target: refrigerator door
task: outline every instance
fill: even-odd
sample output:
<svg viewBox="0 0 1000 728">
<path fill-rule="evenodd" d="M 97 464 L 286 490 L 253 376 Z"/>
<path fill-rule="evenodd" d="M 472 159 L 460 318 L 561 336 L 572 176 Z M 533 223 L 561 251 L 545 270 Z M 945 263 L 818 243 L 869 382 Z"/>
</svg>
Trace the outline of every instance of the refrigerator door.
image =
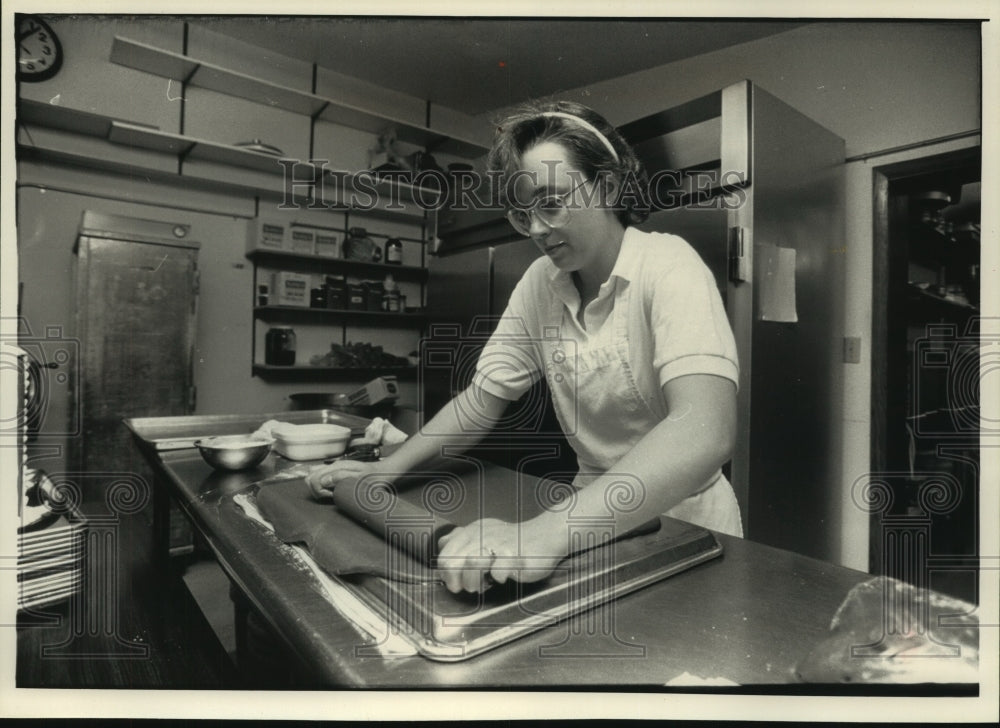
<svg viewBox="0 0 1000 728">
<path fill-rule="evenodd" d="M 843 254 L 843 206 L 844 142 L 835 135 L 753 84 L 741 81 L 718 92 L 624 125 L 621 130 L 639 152 L 652 179 L 661 174 L 651 218 L 642 228 L 679 234 L 692 244 L 715 275 L 735 337 L 740 364 L 737 441 L 729 468 L 748 538 L 820 558 L 836 558 L 839 524 L 842 519 L 838 428 L 843 392 L 840 351 L 843 335 Z M 762 305 L 780 277 L 767 266 L 777 251 L 795 262 L 781 299 L 795 315 L 772 316 Z"/>
<path fill-rule="evenodd" d="M 137 465 L 123 417 L 190 414 L 193 404 L 192 370 L 197 298 L 197 244 L 167 239 L 160 241 L 142 230 L 94 230 L 85 217 L 84 233 L 78 238 L 77 311 L 83 374 L 78 400 L 82 421 L 82 436 L 76 440 L 76 461 L 82 472 L 133 472 Z"/>
<path fill-rule="evenodd" d="M 740 507 L 746 533 L 749 495 L 748 461 L 750 436 L 749 429 L 750 390 L 748 372 L 744 365 L 750 359 L 751 323 L 751 291 L 749 283 L 732 281 L 730 275 L 730 253 L 729 236 L 735 220 L 733 212 L 720 207 L 689 205 L 655 212 L 639 228 L 646 231 L 668 233 L 680 236 L 696 250 L 713 274 L 736 340 L 737 354 L 741 367 L 741 381 L 737 396 L 737 407 L 739 415 L 736 444 L 731 461 L 723 467 L 723 472 L 732 485 Z"/>
<path fill-rule="evenodd" d="M 727 303 L 729 286 L 728 271 L 727 232 L 729 224 L 727 211 L 714 208 L 689 206 L 654 212 L 647 221 L 638 227 L 643 231 L 670 233 L 680 236 L 696 250 L 715 276 L 716 282 L 724 303 Z"/>
</svg>

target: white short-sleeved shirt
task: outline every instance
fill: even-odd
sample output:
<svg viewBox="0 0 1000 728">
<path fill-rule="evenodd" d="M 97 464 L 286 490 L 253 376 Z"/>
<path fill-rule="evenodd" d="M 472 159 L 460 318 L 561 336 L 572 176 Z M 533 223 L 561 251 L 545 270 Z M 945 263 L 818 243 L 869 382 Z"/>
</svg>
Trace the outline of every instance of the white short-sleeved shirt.
<svg viewBox="0 0 1000 728">
<path fill-rule="evenodd" d="M 653 427 L 668 414 L 661 386 L 672 379 L 689 374 L 711 374 L 739 382 L 739 371 L 735 342 L 713 275 L 694 249 L 679 236 L 647 232 L 627 227 L 616 264 L 594 300 L 584 309 L 584 327 L 576 319 L 581 301 L 570 274 L 559 270 L 545 255 L 534 261 L 516 286 L 501 320 L 479 359 L 474 383 L 499 398 L 517 400 L 540 376 L 546 376 L 560 424 L 577 455 L 581 471 L 576 482 L 581 485 L 610 469 Z"/>
</svg>

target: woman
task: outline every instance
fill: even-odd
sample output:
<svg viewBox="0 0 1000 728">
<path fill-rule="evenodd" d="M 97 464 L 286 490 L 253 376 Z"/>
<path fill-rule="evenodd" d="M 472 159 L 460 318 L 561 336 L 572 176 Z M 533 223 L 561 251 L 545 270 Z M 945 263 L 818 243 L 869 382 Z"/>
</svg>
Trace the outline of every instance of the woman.
<svg viewBox="0 0 1000 728">
<path fill-rule="evenodd" d="M 649 215 L 644 172 L 634 152 L 606 119 L 578 103 L 558 102 L 523 109 L 500 125 L 487 165 L 499 171 L 509 220 L 516 229 L 533 240 L 541 252 L 514 289 L 504 315 L 482 353 L 472 383 L 401 448 L 377 464 L 340 462 L 313 470 L 308 480 L 318 498 L 339 483 L 372 472 L 397 473 L 415 471 L 450 442 L 467 442 L 469 428 L 497 422 L 509 401 L 518 399 L 540 375 L 546 377 L 556 413 L 579 462 L 574 527 L 588 518 L 607 518 L 606 492 L 625 478 L 638 490 L 639 507 L 615 515 L 615 533 L 624 533 L 662 513 L 726 533 L 742 535 L 738 504 L 720 468 L 731 456 L 735 433 L 738 372 L 735 344 L 714 279 L 695 251 L 677 236 L 642 232 L 633 227 Z M 519 525 L 486 518 L 441 537 L 438 563 L 449 590 L 482 591 L 484 569 L 495 582 L 543 580 L 570 551 L 566 512 L 547 511 Z"/>
</svg>

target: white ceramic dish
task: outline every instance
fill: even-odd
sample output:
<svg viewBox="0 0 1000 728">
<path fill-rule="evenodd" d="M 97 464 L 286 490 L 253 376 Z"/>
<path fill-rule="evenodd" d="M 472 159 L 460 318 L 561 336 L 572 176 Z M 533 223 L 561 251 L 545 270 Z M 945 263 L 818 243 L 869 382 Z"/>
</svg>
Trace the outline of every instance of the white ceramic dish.
<svg viewBox="0 0 1000 728">
<path fill-rule="evenodd" d="M 275 441 L 274 448 L 281 455 L 292 460 L 316 460 L 338 456 L 344 453 L 350 439 L 351 432 L 349 428 L 333 424 L 313 424 L 299 425 L 284 423 L 273 428 L 271 433 Z"/>
</svg>

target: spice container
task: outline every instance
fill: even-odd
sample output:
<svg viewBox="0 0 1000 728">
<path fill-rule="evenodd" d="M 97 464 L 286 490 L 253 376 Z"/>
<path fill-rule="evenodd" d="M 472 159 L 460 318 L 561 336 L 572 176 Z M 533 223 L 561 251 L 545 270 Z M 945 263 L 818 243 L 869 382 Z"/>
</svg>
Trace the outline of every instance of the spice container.
<svg viewBox="0 0 1000 728">
<path fill-rule="evenodd" d="M 388 274 L 383 284 L 384 289 L 382 310 L 388 312 L 399 312 L 401 309 L 401 297 L 396 283 L 393 278 L 392 274 Z"/>
<path fill-rule="evenodd" d="M 312 288 L 310 292 L 310 308 L 328 308 L 328 290 L 325 285 L 319 288 Z"/>
<path fill-rule="evenodd" d="M 347 308 L 347 285 L 344 276 L 326 276 L 326 286 L 328 290 L 327 304 L 329 308 L 342 310 Z"/>
<path fill-rule="evenodd" d="M 361 285 L 351 283 L 347 285 L 347 301 L 349 310 L 366 310 L 366 301 L 365 290 Z"/>
<path fill-rule="evenodd" d="M 384 255 L 384 260 L 386 264 L 402 265 L 402 242 L 397 238 L 390 238 L 385 242 Z"/>
<path fill-rule="evenodd" d="M 276 327 L 268 330 L 265 339 L 265 365 L 290 366 L 295 365 L 296 351 L 296 337 L 293 329 L 289 327 Z"/>
<path fill-rule="evenodd" d="M 365 290 L 366 308 L 369 311 L 379 311 L 383 310 L 383 294 L 384 296 L 383 286 L 379 281 L 371 280 L 367 280 L 362 283 Z"/>
</svg>

